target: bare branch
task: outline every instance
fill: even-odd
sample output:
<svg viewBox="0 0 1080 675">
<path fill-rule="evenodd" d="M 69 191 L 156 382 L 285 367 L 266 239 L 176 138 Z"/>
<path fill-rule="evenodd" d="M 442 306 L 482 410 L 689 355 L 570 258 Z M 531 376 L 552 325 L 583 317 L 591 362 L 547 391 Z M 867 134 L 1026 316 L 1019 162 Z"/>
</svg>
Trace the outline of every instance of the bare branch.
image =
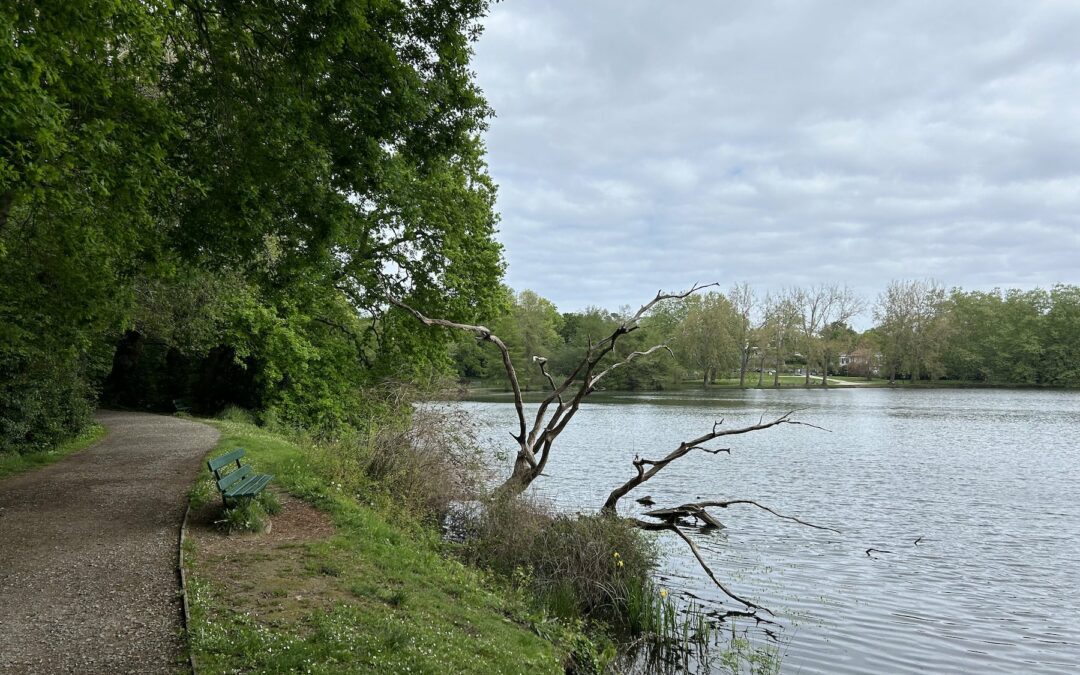
<svg viewBox="0 0 1080 675">
<path fill-rule="evenodd" d="M 679 459 L 708 441 L 724 436 L 743 434 L 766 429 L 783 424 L 803 424 L 807 426 L 814 426 L 789 419 L 795 411 L 790 411 L 769 422 L 760 422 L 746 427 L 731 429 L 721 429 L 722 420 L 715 423 L 711 431 L 698 438 L 681 444 L 661 460 L 647 460 L 635 459 L 634 464 L 638 470 L 638 474 L 610 493 L 602 509 L 606 511 L 614 511 L 619 500 L 629 492 L 650 479 L 672 462 Z M 649 464 L 652 468 L 643 472 L 638 464 Z"/>
<path fill-rule="evenodd" d="M 522 451 L 530 465 L 535 466 L 536 462 L 531 450 L 526 443 L 526 426 L 522 396 L 518 379 L 505 343 L 484 326 L 458 323 L 442 319 L 430 318 L 396 298 L 388 295 L 387 300 L 392 304 L 408 312 L 425 325 L 430 326 L 437 326 L 446 328 L 471 332 L 477 335 L 479 339 L 491 342 L 496 345 L 502 355 L 503 365 L 512 388 L 515 406 L 519 422 L 519 433 L 515 438 L 521 446 Z"/>
<path fill-rule="evenodd" d="M 753 500 L 741 499 L 723 501 L 706 501 L 686 504 L 671 508 L 654 510 L 643 515 L 667 520 L 680 515 L 699 517 L 699 512 L 707 508 L 726 508 L 730 505 L 743 504 L 753 505 L 782 519 L 789 520 L 811 528 L 830 531 L 841 534 L 839 530 L 831 527 L 816 525 L 792 516 L 783 515 L 772 509 Z"/>
<path fill-rule="evenodd" d="M 533 359 L 537 364 L 542 374 L 552 387 L 552 392 L 561 405 L 563 404 L 561 396 L 561 392 L 556 385 L 554 380 L 550 373 L 546 369 L 547 359 L 542 357 L 534 356 Z"/>
<path fill-rule="evenodd" d="M 724 594 L 750 608 L 762 610 L 770 614 L 774 614 L 772 611 L 765 607 L 743 598 L 735 594 L 724 586 L 718 579 L 714 573 L 705 561 L 699 549 L 692 539 L 688 536 L 675 524 L 668 524 L 666 528 L 676 533 L 690 548 L 700 566 L 706 573 L 714 583 Z"/>
<path fill-rule="evenodd" d="M 719 286 L 719 282 L 712 282 L 714 283 L 702 284 L 695 283 L 690 289 L 680 293 L 666 293 L 659 291 L 653 299 L 640 307 L 634 315 L 622 325 L 628 328 L 635 325 L 649 310 L 660 302 L 670 299 L 683 299 L 699 291 L 710 287 Z"/>
<path fill-rule="evenodd" d="M 638 357 L 647 356 L 659 350 L 666 350 L 674 359 L 674 354 L 666 344 L 661 344 L 644 351 L 635 351 L 630 353 L 622 360 L 612 365 L 592 378 L 587 384 L 590 389 L 594 388 L 597 382 L 617 368 L 625 366 Z"/>
</svg>

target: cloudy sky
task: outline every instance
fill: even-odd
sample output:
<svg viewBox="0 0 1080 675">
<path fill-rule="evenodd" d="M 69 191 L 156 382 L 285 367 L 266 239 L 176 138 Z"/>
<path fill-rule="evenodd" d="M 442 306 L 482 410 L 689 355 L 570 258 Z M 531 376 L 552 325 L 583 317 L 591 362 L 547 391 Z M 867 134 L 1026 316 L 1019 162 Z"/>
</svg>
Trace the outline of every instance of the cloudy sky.
<svg viewBox="0 0 1080 675">
<path fill-rule="evenodd" d="M 500 186 L 499 206 L 511 287 L 536 290 L 565 310 L 639 303 L 659 289 L 679 289 L 696 281 L 749 282 L 762 291 L 822 282 L 846 283 L 872 300 L 891 279 L 929 278 L 970 289 L 1080 281 L 1080 1 L 837 2 L 722 0 L 689 2 L 508 0 L 493 7 L 474 59 L 478 79 L 497 115 L 487 135 L 491 173 Z"/>
</svg>

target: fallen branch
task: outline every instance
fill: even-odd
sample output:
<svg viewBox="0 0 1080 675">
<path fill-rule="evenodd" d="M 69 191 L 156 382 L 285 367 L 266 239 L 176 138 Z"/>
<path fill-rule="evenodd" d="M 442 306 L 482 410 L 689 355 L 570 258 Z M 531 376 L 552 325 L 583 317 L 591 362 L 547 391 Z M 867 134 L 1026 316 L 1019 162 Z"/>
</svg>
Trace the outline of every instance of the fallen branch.
<svg viewBox="0 0 1080 675">
<path fill-rule="evenodd" d="M 691 539 L 676 525 L 671 524 L 665 528 L 674 532 L 689 546 L 699 565 L 722 592 L 730 598 L 739 602 L 748 607 L 765 611 L 772 615 L 773 612 L 767 608 L 737 595 L 728 589 L 719 581 L 714 573 L 705 561 L 700 551 L 695 542 Z"/>
<path fill-rule="evenodd" d="M 660 509 L 644 513 L 643 515 L 656 518 L 665 519 L 672 517 L 691 516 L 701 518 L 698 514 L 708 508 L 726 508 L 730 505 L 743 504 L 753 505 L 782 519 L 789 520 L 811 528 L 830 531 L 841 534 L 840 530 L 831 527 L 816 525 L 802 520 L 796 517 L 784 515 L 754 500 L 742 499 L 722 501 L 709 501 L 690 503 L 670 508 Z"/>
</svg>

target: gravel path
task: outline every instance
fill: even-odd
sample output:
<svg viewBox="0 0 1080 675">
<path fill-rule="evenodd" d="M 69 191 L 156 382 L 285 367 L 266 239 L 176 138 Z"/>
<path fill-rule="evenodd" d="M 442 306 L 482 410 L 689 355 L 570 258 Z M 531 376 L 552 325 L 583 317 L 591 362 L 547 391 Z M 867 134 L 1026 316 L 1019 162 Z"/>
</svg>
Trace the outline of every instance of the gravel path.
<svg viewBox="0 0 1080 675">
<path fill-rule="evenodd" d="M 207 425 L 171 417 L 136 413 L 102 412 L 97 418 L 109 431 L 96 445 L 55 464 L 0 481 L 0 672 L 36 672 L 121 673 L 176 672 L 184 669 L 177 563 L 178 534 L 187 493 L 203 457 L 215 444 L 219 433 Z"/>
</svg>

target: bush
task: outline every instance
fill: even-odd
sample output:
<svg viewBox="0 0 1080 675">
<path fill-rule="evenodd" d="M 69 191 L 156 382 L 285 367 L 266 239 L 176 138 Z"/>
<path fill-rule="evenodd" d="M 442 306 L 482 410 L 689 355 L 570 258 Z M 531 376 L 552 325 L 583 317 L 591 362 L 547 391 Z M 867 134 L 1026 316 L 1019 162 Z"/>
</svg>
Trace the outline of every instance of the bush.
<svg viewBox="0 0 1080 675">
<path fill-rule="evenodd" d="M 581 617 L 600 620 L 632 633 L 648 629 L 651 616 L 643 613 L 654 606 L 642 598 L 656 593 L 649 576 L 656 562 L 656 549 L 638 529 L 624 519 L 602 515 L 553 515 L 550 509 L 527 497 L 503 497 L 492 500 L 474 524 L 464 552 L 472 562 L 527 583 L 551 613 L 564 618 Z"/>
<path fill-rule="evenodd" d="M 221 520 L 216 521 L 228 534 L 241 533 L 260 533 L 266 531 L 270 523 L 267 512 L 264 508 L 260 499 L 243 499 L 224 509 Z"/>
<path fill-rule="evenodd" d="M 83 359 L 60 353 L 54 354 L 51 358 L 17 357 L 0 353 L 0 453 L 25 453 L 39 451 L 52 447 L 74 437 L 86 428 L 91 422 L 95 392 L 88 382 L 87 367 Z"/>
<path fill-rule="evenodd" d="M 433 406 L 412 407 L 410 392 L 395 387 L 382 390 L 372 405 L 373 415 L 363 428 L 343 431 L 336 439 L 307 439 L 306 443 L 320 466 L 320 472 L 328 476 L 331 482 L 350 493 L 364 493 L 369 499 L 379 494 L 400 510 L 430 522 L 441 522 L 454 503 L 475 498 L 482 480 L 481 454 L 464 414 L 451 409 Z"/>
</svg>

